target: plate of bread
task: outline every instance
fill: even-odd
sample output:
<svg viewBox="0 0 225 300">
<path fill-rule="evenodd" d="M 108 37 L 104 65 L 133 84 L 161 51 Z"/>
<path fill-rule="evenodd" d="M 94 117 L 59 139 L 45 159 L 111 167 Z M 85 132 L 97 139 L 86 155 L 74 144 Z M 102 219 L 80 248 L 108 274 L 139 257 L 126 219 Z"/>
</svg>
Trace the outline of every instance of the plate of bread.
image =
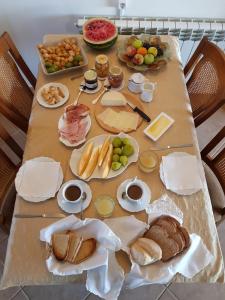
<svg viewBox="0 0 225 300">
<path fill-rule="evenodd" d="M 130 164 L 136 162 L 138 159 L 139 150 L 139 146 L 136 140 L 132 137 L 126 134 L 122 133 L 118 135 L 109 135 L 105 134 L 94 137 L 87 141 L 85 145 L 78 149 L 74 149 L 71 156 L 70 161 L 70 167 L 73 174 L 83 180 L 88 181 L 94 178 L 103 179 L 107 179 L 112 178 L 119 175 L 125 171 Z"/>
</svg>

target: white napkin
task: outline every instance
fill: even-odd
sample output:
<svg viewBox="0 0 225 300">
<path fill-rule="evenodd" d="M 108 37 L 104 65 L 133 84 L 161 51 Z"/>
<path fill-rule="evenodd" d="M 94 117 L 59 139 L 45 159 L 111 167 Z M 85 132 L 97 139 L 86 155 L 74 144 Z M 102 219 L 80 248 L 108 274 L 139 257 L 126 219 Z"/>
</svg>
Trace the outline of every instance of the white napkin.
<svg viewBox="0 0 225 300">
<path fill-rule="evenodd" d="M 80 274 L 87 269 L 87 277 L 86 286 L 89 291 L 105 299 L 110 300 L 118 299 L 117 298 L 123 285 L 124 275 L 123 269 L 118 264 L 114 253 L 121 248 L 121 241 L 104 222 L 96 219 L 86 219 L 82 221 L 73 215 L 70 215 L 69 217 L 62 219 L 55 223 L 40 231 L 40 240 L 50 244 L 52 233 L 59 231 L 69 230 L 70 229 L 75 230 L 85 238 L 94 237 L 98 242 L 96 252 L 87 260 L 77 265 L 70 264 L 65 262 L 58 262 L 53 254 L 46 260 L 46 264 L 49 271 L 56 275 L 69 275 Z"/>
<path fill-rule="evenodd" d="M 201 189 L 202 185 L 201 180 L 199 173 L 198 162 L 196 157 L 192 155 L 188 155 L 174 156 L 168 155 L 170 156 L 162 156 L 162 163 L 163 173 L 165 184 L 167 189 L 173 190 L 194 189 Z"/>
<path fill-rule="evenodd" d="M 59 175 L 60 166 L 60 162 L 43 162 L 33 160 L 25 162 L 23 166 L 23 171 L 19 185 L 19 187 L 17 191 L 20 196 L 33 197 L 53 197 L 56 193 Z"/>
</svg>

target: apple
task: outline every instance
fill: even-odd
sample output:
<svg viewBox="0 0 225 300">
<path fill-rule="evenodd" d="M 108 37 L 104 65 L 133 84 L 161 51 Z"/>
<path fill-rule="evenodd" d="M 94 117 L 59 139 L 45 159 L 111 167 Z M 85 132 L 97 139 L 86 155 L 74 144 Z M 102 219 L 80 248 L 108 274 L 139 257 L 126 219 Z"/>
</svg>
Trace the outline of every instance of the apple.
<svg viewBox="0 0 225 300">
<path fill-rule="evenodd" d="M 133 57 L 137 52 L 136 48 L 132 46 L 128 46 L 126 50 L 126 55 L 130 57 Z"/>
<path fill-rule="evenodd" d="M 135 54 L 135 55 L 132 60 L 133 63 L 137 65 L 142 65 L 144 61 L 144 57 L 140 54 Z"/>
<path fill-rule="evenodd" d="M 144 63 L 147 65 L 152 64 L 154 62 L 154 58 L 155 59 L 153 54 L 146 54 L 144 57 Z"/>
<path fill-rule="evenodd" d="M 132 43 L 133 47 L 135 47 L 137 49 L 143 46 L 141 45 L 143 44 L 141 40 L 137 39 L 133 41 L 135 42 Z"/>
</svg>

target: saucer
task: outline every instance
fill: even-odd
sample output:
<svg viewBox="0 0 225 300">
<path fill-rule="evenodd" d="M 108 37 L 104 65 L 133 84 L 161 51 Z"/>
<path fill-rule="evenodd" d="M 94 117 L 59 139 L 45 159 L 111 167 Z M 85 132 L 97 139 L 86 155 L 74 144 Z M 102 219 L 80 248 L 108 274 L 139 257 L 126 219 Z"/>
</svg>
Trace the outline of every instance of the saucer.
<svg viewBox="0 0 225 300">
<path fill-rule="evenodd" d="M 88 94 L 92 94 L 96 93 L 100 90 L 102 86 L 102 83 L 99 79 L 98 81 L 98 85 L 96 89 L 91 90 L 86 88 L 83 92 Z M 82 81 L 80 85 L 86 86 L 85 85 L 85 81 Z"/>
<path fill-rule="evenodd" d="M 80 180 L 71 180 L 69 181 L 68 181 L 62 185 L 57 195 L 57 199 L 59 207 L 64 211 L 68 213 L 79 213 L 81 210 L 81 202 L 79 201 L 78 203 L 74 202 L 68 203 L 70 202 L 64 202 L 63 200 L 63 196 L 62 192 L 65 186 L 69 184 L 67 183 L 71 183 L 75 184 L 78 182 L 82 187 L 84 191 L 87 195 L 86 199 L 83 202 L 83 210 L 85 210 L 89 205 L 91 201 L 92 197 L 92 193 L 90 188 L 89 185 L 84 182 Z"/>
<path fill-rule="evenodd" d="M 121 183 L 117 190 L 117 198 L 119 203 L 122 208 L 130 212 L 138 212 L 146 209 L 147 205 L 150 203 L 151 197 L 151 191 L 148 185 L 143 181 L 139 179 L 136 180 L 142 183 L 143 189 L 143 194 L 141 200 L 137 201 L 137 203 L 132 203 L 131 201 L 123 199 L 122 196 L 123 192 L 124 192 L 127 185 L 133 179 L 128 179 Z"/>
</svg>

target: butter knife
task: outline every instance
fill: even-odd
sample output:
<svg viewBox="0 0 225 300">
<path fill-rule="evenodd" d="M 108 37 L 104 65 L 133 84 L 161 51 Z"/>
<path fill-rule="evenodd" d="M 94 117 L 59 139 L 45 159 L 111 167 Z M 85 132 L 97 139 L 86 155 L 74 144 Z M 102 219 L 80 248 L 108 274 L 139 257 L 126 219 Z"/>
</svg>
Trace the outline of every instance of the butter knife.
<svg viewBox="0 0 225 300">
<path fill-rule="evenodd" d="M 171 149 L 178 148 L 184 148 L 191 147 L 194 145 L 190 143 L 191 144 L 186 144 L 174 145 L 170 145 L 162 147 L 160 147 L 150 148 L 150 150 L 154 151 L 158 151 Z"/>
<path fill-rule="evenodd" d="M 52 214 L 50 213 L 46 213 L 48 214 L 42 213 L 44 214 L 15 214 L 14 217 L 17 218 L 62 218 L 66 217 L 66 215 L 61 213 Z"/>
<path fill-rule="evenodd" d="M 126 103 L 131 107 L 133 111 L 139 114 L 146 122 L 150 122 L 151 120 L 148 115 L 147 115 L 140 109 L 132 103 L 131 102 L 126 100 Z"/>
</svg>

